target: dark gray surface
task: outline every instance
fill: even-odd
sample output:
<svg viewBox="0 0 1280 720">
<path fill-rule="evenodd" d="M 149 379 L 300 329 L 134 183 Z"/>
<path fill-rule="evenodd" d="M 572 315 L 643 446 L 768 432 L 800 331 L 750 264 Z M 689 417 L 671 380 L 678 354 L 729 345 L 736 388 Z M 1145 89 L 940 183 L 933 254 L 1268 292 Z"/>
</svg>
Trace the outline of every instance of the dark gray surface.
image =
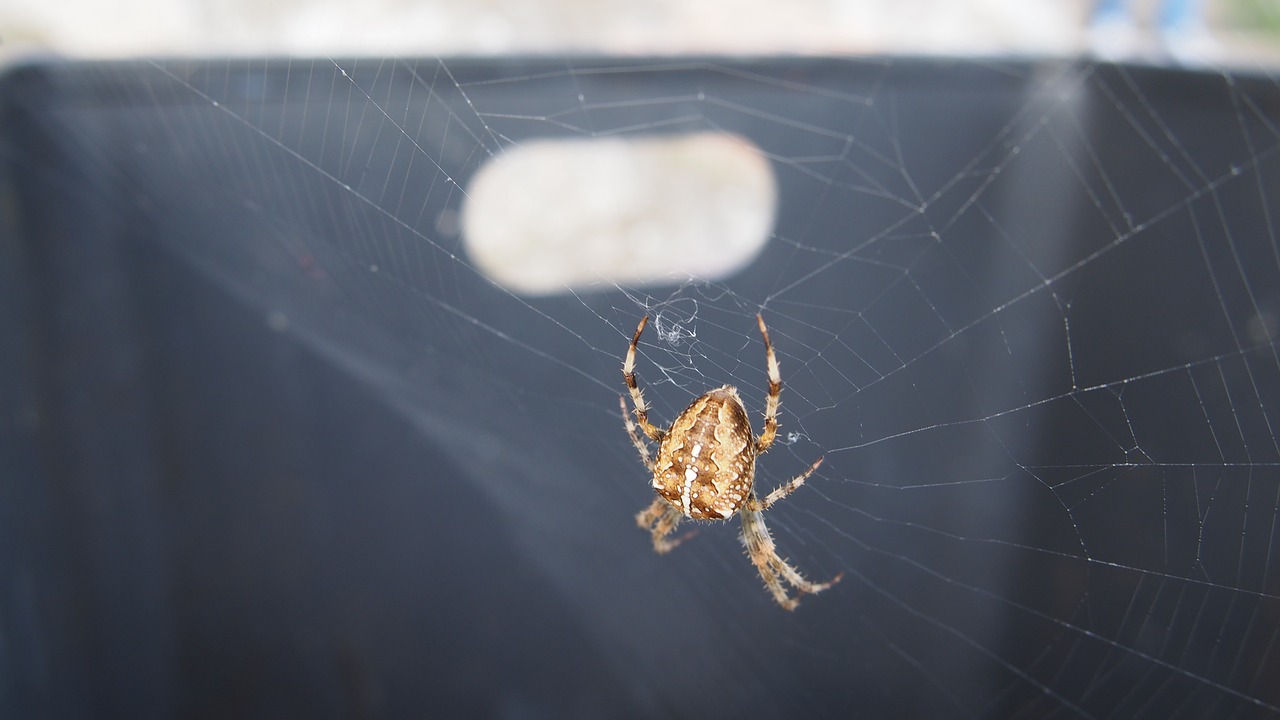
<svg viewBox="0 0 1280 720">
<path fill-rule="evenodd" d="M 353 84 L 328 61 L 60 64 L 12 69 L 3 82 L 4 239 L 0 251 L 0 515 L 0 713 L 7 717 L 1070 717 L 1261 717 L 1279 705 L 1275 562 L 1277 375 L 1273 343 L 1247 340 L 1248 318 L 1275 305 L 1276 87 L 1267 80 L 1153 70 L 917 61 L 347 61 Z M 501 292 L 455 259 L 459 244 L 431 227 L 489 152 L 530 137 L 651 126 L 693 115 L 691 127 L 741 132 L 774 157 L 841 156 L 814 176 L 781 162 L 779 234 L 814 251 L 775 242 L 740 276 L 714 288 L 686 288 L 670 312 L 697 306 L 700 384 L 741 383 L 753 413 L 762 406 L 762 359 L 747 305 L 816 270 L 769 318 L 789 386 L 783 424 L 808 436 L 763 460 L 770 485 L 826 453 L 825 467 L 774 521 L 782 549 L 818 579 L 844 570 L 844 583 L 787 615 L 771 604 L 727 528 L 704 528 L 698 541 L 659 559 L 631 518 L 651 497 L 616 414 L 620 359 L 641 309 L 620 292 L 523 301 Z M 648 385 L 662 419 L 705 388 Z M 670 350 L 647 338 L 641 380 L 658 381 Z M 919 219 L 900 221 L 913 184 L 930 199 Z M 1236 164 L 1254 175 L 1252 183 L 1216 183 Z M 1155 224 L 1136 233 L 1113 225 L 1126 215 Z M 881 155 L 896 147 L 911 184 Z M 563 115 L 581 92 L 597 109 Z"/>
</svg>

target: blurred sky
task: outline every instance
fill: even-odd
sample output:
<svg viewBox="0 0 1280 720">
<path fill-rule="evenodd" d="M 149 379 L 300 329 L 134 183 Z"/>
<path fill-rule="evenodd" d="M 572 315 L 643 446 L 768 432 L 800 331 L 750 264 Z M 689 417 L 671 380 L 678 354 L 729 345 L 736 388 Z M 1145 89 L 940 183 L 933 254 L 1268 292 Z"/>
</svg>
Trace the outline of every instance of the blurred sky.
<svg viewBox="0 0 1280 720">
<path fill-rule="evenodd" d="M 143 55 L 444 55 L 530 52 L 543 53 L 851 53 L 1068 55 L 1096 51 L 1109 57 L 1135 57 L 1156 60 L 1170 56 L 1155 26 L 1159 0 L 1131 0 L 1133 27 L 1090 28 L 1095 0 L 609 0 L 111 0 L 0 0 L 0 54 L 7 58 L 52 53 L 81 57 L 113 57 Z M 1241 24 L 1236 6 L 1277 0 L 1208 0 L 1205 4 L 1205 31 L 1189 38 L 1191 50 L 1209 63 L 1272 62 L 1280 55 L 1265 33 Z"/>
</svg>

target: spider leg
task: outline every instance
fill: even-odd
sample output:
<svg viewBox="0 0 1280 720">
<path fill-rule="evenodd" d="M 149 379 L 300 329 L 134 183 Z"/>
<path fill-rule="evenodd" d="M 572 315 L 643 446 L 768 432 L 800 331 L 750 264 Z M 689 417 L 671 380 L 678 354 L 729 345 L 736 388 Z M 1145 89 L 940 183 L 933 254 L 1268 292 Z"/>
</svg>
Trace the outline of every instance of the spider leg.
<svg viewBox="0 0 1280 720">
<path fill-rule="evenodd" d="M 774 442 L 778 428 L 777 416 L 780 404 L 780 395 L 782 388 L 782 384 L 779 365 L 762 316 L 757 314 L 758 325 L 765 345 L 769 387 L 764 418 L 764 429 L 756 441 L 756 455 L 762 454 L 767 451 Z"/>
<path fill-rule="evenodd" d="M 757 511 L 764 511 L 780 500 L 786 497 L 800 487 L 805 481 L 822 463 L 825 458 L 819 457 L 806 471 L 769 493 L 762 501 L 751 498 L 748 503 L 755 502 L 753 508 Z"/>
<path fill-rule="evenodd" d="M 635 356 L 639 339 L 649 320 L 649 316 L 645 315 L 639 323 L 629 347 L 623 366 L 624 380 L 630 392 L 639 426 L 646 436 L 656 442 L 660 442 L 665 437 L 665 431 L 651 424 L 648 419 L 648 407 L 641 391 L 636 382 L 635 365 Z"/>
<path fill-rule="evenodd" d="M 639 513 L 636 518 L 638 527 L 651 531 L 655 551 L 659 554 L 666 554 L 686 540 L 696 534 L 696 530 L 690 531 L 672 541 L 666 537 L 674 532 L 683 517 L 683 513 L 659 496 L 649 507 Z"/>
<path fill-rule="evenodd" d="M 813 594 L 824 591 L 841 580 L 843 574 L 838 574 L 826 583 L 816 583 L 806 580 L 795 567 L 779 556 L 774 542 L 764 521 L 763 515 L 757 508 L 761 505 L 754 495 L 740 511 L 742 518 L 742 540 L 749 556 L 775 600 L 785 609 L 794 610 L 799 604 L 799 594 Z M 796 589 L 798 593 L 797 597 L 789 597 L 783 581 Z"/>
<path fill-rule="evenodd" d="M 626 402 L 625 397 L 620 395 L 620 405 L 627 431 L 633 444 L 637 450 L 645 467 L 652 473 L 652 462 L 648 447 L 640 435 L 636 426 L 631 417 L 631 415 L 626 406 Z"/>
</svg>

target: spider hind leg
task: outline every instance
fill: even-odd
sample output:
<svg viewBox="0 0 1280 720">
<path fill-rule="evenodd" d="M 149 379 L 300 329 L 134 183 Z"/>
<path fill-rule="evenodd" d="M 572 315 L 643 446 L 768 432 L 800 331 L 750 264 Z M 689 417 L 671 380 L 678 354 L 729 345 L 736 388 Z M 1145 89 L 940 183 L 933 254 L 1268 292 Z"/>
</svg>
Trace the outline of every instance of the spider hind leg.
<svg viewBox="0 0 1280 720">
<path fill-rule="evenodd" d="M 673 540 L 667 537 L 675 531 L 683 516 L 683 512 L 659 496 L 649 507 L 637 514 L 636 519 L 637 525 L 643 529 L 651 531 L 654 548 L 658 554 L 666 554 L 691 537 L 696 534 L 696 530 L 691 530 Z"/>
<path fill-rule="evenodd" d="M 765 585 L 779 605 L 788 610 L 795 610 L 799 603 L 799 595 L 820 593 L 841 580 L 842 573 L 823 583 L 815 583 L 804 578 L 797 569 L 781 557 L 764 521 L 763 514 L 758 510 L 759 502 L 753 497 L 740 511 L 742 518 L 742 539 L 749 557 L 758 570 Z M 783 582 L 797 590 L 797 597 L 790 597 Z"/>
</svg>

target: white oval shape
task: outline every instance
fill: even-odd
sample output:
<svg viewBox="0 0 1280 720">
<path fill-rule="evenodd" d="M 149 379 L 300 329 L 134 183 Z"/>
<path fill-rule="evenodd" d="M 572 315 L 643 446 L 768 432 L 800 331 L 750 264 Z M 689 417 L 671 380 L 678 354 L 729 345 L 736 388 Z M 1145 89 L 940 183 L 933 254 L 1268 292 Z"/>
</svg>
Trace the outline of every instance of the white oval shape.
<svg viewBox="0 0 1280 720">
<path fill-rule="evenodd" d="M 546 295 L 572 291 L 724 279 L 747 265 L 765 245 L 773 226 L 777 203 L 776 183 L 770 165 L 756 146 L 738 135 L 705 133 L 637 138 L 582 138 L 533 141 L 493 156 L 470 181 L 462 214 L 463 246 L 477 269 L 499 284 L 522 295 Z"/>
</svg>

